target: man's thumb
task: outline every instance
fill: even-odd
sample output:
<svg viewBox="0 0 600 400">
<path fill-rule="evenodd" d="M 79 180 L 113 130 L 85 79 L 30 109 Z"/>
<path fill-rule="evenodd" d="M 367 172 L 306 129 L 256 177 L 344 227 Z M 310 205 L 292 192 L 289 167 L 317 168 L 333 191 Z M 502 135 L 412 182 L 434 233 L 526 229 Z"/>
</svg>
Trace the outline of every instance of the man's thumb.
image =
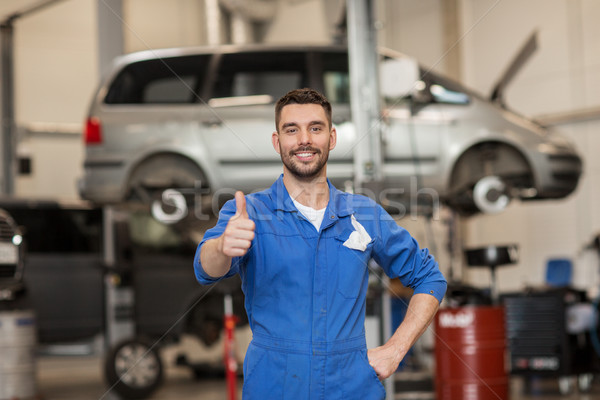
<svg viewBox="0 0 600 400">
<path fill-rule="evenodd" d="M 248 215 L 246 207 L 246 200 L 244 195 L 242 191 L 237 191 L 235 194 L 236 208 L 236 212 L 235 216 L 240 217 L 248 218 Z"/>
</svg>

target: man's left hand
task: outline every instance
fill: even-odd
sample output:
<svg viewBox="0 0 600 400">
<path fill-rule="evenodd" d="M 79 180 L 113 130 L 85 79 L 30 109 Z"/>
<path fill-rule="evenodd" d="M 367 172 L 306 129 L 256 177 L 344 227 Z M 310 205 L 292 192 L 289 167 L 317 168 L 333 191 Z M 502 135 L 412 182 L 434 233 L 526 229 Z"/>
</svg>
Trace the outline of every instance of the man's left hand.
<svg viewBox="0 0 600 400">
<path fill-rule="evenodd" d="M 368 350 L 367 356 L 370 364 L 377 374 L 380 380 L 384 380 L 393 374 L 397 369 L 406 352 L 400 350 L 390 342 L 388 342 L 382 346 L 381 346 Z"/>
</svg>

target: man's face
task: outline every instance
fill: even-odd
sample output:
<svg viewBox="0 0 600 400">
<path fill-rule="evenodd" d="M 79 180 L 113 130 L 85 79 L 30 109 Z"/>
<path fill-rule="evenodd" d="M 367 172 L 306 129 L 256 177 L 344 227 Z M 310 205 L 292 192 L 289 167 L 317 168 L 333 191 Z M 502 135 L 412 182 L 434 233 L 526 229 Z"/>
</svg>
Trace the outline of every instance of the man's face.
<svg viewBox="0 0 600 400">
<path fill-rule="evenodd" d="M 310 179 L 326 175 L 326 165 L 329 153 L 336 145 L 336 133 L 335 128 L 330 129 L 325 111 L 322 106 L 315 104 L 291 104 L 282 107 L 278 131 L 273 133 L 272 140 L 275 150 L 280 154 L 285 169 L 298 179 Z"/>
</svg>

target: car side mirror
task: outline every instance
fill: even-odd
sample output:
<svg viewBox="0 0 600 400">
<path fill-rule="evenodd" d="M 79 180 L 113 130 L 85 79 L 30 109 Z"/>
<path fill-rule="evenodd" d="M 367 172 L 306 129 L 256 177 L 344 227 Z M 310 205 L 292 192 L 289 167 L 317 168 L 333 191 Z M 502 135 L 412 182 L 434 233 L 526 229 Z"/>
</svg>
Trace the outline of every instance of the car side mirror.
<svg viewBox="0 0 600 400">
<path fill-rule="evenodd" d="M 419 80 L 419 66 L 415 59 L 407 57 L 396 59 L 387 59 L 382 61 L 380 65 L 380 91 L 384 98 L 403 98 L 409 96 L 417 89 L 416 84 Z"/>
</svg>

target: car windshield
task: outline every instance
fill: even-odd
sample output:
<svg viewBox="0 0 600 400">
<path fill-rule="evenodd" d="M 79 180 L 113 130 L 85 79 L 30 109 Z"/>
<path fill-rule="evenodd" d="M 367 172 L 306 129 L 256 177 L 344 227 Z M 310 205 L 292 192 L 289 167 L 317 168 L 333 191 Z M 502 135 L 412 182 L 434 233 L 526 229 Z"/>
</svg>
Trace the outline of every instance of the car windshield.
<svg viewBox="0 0 600 400">
<path fill-rule="evenodd" d="M 466 105 L 470 103 L 470 96 L 463 89 L 460 85 L 448 79 L 445 79 L 431 71 L 427 71 L 421 70 L 421 79 L 415 85 L 415 89 L 418 91 L 422 91 L 421 98 L 425 98 L 431 103 L 436 103 L 462 105 Z"/>
<path fill-rule="evenodd" d="M 435 83 L 431 85 L 430 90 L 433 99 L 436 103 L 457 104 L 468 104 L 470 99 L 468 95 L 464 93 L 452 90 L 445 87 L 440 84 Z"/>
</svg>

